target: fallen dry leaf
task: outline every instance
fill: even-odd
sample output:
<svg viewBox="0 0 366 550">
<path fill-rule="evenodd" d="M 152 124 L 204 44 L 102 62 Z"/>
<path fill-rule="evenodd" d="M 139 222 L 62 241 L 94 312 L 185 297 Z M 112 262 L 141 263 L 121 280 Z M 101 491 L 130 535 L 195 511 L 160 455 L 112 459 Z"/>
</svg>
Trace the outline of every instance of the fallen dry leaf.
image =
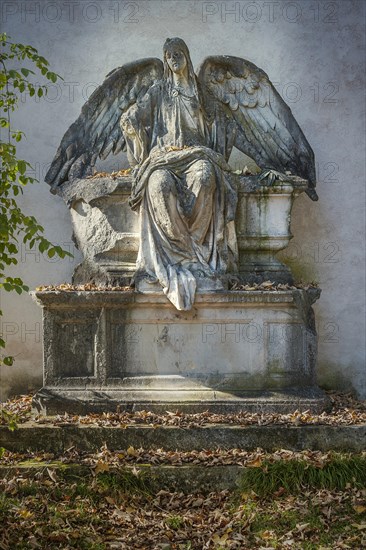
<svg viewBox="0 0 366 550">
<path fill-rule="evenodd" d="M 356 505 L 352 507 L 354 508 L 353 509 L 359 514 L 366 512 L 366 506 L 362 505 Z"/>
<path fill-rule="evenodd" d="M 98 461 L 95 466 L 94 471 L 95 474 L 97 474 L 101 472 L 108 472 L 110 468 L 108 463 L 98 460 Z"/>
<path fill-rule="evenodd" d="M 353 523 L 352 525 L 351 523 L 352 527 L 354 527 L 360 530 L 365 530 L 366 528 L 366 523 L 360 524 Z"/>
</svg>

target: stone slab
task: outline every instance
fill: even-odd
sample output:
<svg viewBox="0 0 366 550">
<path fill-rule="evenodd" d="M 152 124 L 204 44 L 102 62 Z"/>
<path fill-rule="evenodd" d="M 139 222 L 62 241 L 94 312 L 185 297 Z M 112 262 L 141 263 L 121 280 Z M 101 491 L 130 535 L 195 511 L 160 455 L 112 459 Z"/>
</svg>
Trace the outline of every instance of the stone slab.
<svg viewBox="0 0 366 550">
<path fill-rule="evenodd" d="M 208 425 L 200 427 L 181 428 L 174 426 L 143 426 L 129 425 L 123 428 L 80 425 L 43 425 L 29 422 L 20 426 L 16 431 L 10 431 L 5 427 L 0 427 L 0 446 L 12 452 L 40 451 L 56 453 L 62 453 L 73 446 L 80 451 L 93 452 L 98 451 L 105 443 L 110 450 L 126 450 L 130 446 L 136 448 L 186 451 L 225 448 L 236 448 L 246 450 L 253 450 L 259 447 L 266 451 L 271 451 L 282 448 L 294 451 L 308 450 L 361 452 L 366 449 L 366 425 L 339 426 L 319 425 L 294 426 L 274 425 L 258 426 Z"/>
<path fill-rule="evenodd" d="M 318 388 L 297 389 L 285 391 L 238 392 L 238 394 L 228 393 L 206 389 L 200 391 L 196 388 L 181 390 L 171 387 L 172 381 L 168 379 L 169 386 L 167 391 L 162 387 L 158 389 L 122 390 L 118 389 L 114 390 L 103 389 L 99 390 L 53 389 L 43 388 L 37 392 L 32 402 L 33 409 L 36 414 L 46 415 L 55 415 L 63 413 L 83 415 L 94 413 L 113 412 L 125 410 L 130 412 L 147 410 L 163 414 L 167 411 L 179 411 L 187 413 L 201 413 L 207 411 L 218 414 L 234 414 L 244 410 L 253 413 L 276 413 L 287 414 L 298 410 L 303 411 L 309 411 L 313 414 L 319 414 L 330 406 L 330 402 L 326 395 Z M 156 379 L 151 379 L 150 384 L 157 383 Z"/>
</svg>

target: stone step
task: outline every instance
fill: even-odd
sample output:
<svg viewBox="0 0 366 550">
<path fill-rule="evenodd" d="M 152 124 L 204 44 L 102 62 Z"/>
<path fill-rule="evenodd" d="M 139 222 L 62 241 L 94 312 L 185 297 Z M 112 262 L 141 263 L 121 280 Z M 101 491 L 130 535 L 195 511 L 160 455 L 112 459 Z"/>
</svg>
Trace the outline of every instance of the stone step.
<svg viewBox="0 0 366 550">
<path fill-rule="evenodd" d="M 226 490 L 234 490 L 240 488 L 240 482 L 244 467 L 239 465 L 225 465 L 213 466 L 189 464 L 176 466 L 170 465 L 161 465 L 157 466 L 146 464 L 138 464 L 133 466 L 127 465 L 119 467 L 112 467 L 107 471 L 112 475 L 126 476 L 127 479 L 140 479 L 141 486 L 156 492 L 160 490 L 181 491 L 185 493 L 210 492 L 216 492 Z M 38 479 L 43 475 L 52 479 L 63 478 L 90 481 L 96 476 L 91 467 L 82 464 L 74 463 L 65 464 L 48 462 L 35 462 L 27 461 L 11 465 L 0 465 L 0 478 L 25 477 L 29 479 Z"/>
<path fill-rule="evenodd" d="M 41 451 L 61 454 L 71 447 L 75 447 L 78 451 L 96 452 L 105 444 L 109 450 L 124 450 L 131 446 L 135 448 L 175 450 L 181 451 L 226 449 L 235 448 L 250 450 L 258 448 L 268 451 L 272 451 L 280 448 L 296 451 L 306 450 L 337 451 L 348 451 L 359 452 L 366 449 L 366 424 L 356 425 L 317 425 L 291 426 L 276 424 L 261 426 L 256 425 L 246 426 L 216 424 L 193 427 L 130 425 L 119 427 L 112 427 L 71 424 L 61 425 L 39 424 L 31 421 L 20 425 L 14 432 L 5 427 L 0 427 L 0 446 L 12 452 Z"/>
</svg>

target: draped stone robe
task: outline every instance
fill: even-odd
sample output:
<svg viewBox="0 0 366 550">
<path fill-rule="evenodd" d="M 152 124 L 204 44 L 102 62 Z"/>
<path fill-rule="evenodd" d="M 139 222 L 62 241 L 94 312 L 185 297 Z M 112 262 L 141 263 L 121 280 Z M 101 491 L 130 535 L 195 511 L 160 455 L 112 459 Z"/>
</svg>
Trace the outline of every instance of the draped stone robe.
<svg viewBox="0 0 366 550">
<path fill-rule="evenodd" d="M 135 279 L 137 290 L 142 280 L 149 283 L 159 282 L 168 298 L 178 310 L 190 310 L 193 303 L 198 280 L 209 283 L 216 280 L 215 289 L 221 288 L 216 283 L 228 270 L 235 271 L 237 255 L 234 220 L 237 197 L 229 167 L 222 155 L 210 149 L 211 139 L 204 111 L 197 97 L 189 97 L 186 92 L 164 81 L 160 81 L 149 89 L 144 98 L 127 110 L 121 118 L 121 126 L 126 138 L 129 161 L 133 167 L 134 181 L 130 202 L 131 207 L 140 213 L 140 242 Z"/>
</svg>

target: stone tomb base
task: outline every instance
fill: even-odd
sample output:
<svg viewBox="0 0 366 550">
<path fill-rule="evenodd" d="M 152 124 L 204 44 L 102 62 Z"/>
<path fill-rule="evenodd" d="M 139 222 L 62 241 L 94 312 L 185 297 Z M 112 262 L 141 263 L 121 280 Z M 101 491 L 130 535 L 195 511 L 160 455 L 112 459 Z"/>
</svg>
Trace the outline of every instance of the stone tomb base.
<svg viewBox="0 0 366 550">
<path fill-rule="evenodd" d="M 324 409 L 327 403 L 324 395 L 315 385 L 315 369 L 317 350 L 315 326 L 312 304 L 319 296 L 320 289 L 302 290 L 284 291 L 234 291 L 197 294 L 194 306 L 190 312 L 178 312 L 161 292 L 144 293 L 103 291 L 93 292 L 75 292 L 45 291 L 32 293 L 43 309 L 44 353 L 44 386 L 34 397 L 33 404 L 38 411 L 46 414 L 95 412 L 144 409 L 157 411 L 176 410 L 191 412 L 209 411 L 223 413 L 243 411 L 288 412 L 298 409 L 308 409 L 315 412 Z"/>
</svg>

